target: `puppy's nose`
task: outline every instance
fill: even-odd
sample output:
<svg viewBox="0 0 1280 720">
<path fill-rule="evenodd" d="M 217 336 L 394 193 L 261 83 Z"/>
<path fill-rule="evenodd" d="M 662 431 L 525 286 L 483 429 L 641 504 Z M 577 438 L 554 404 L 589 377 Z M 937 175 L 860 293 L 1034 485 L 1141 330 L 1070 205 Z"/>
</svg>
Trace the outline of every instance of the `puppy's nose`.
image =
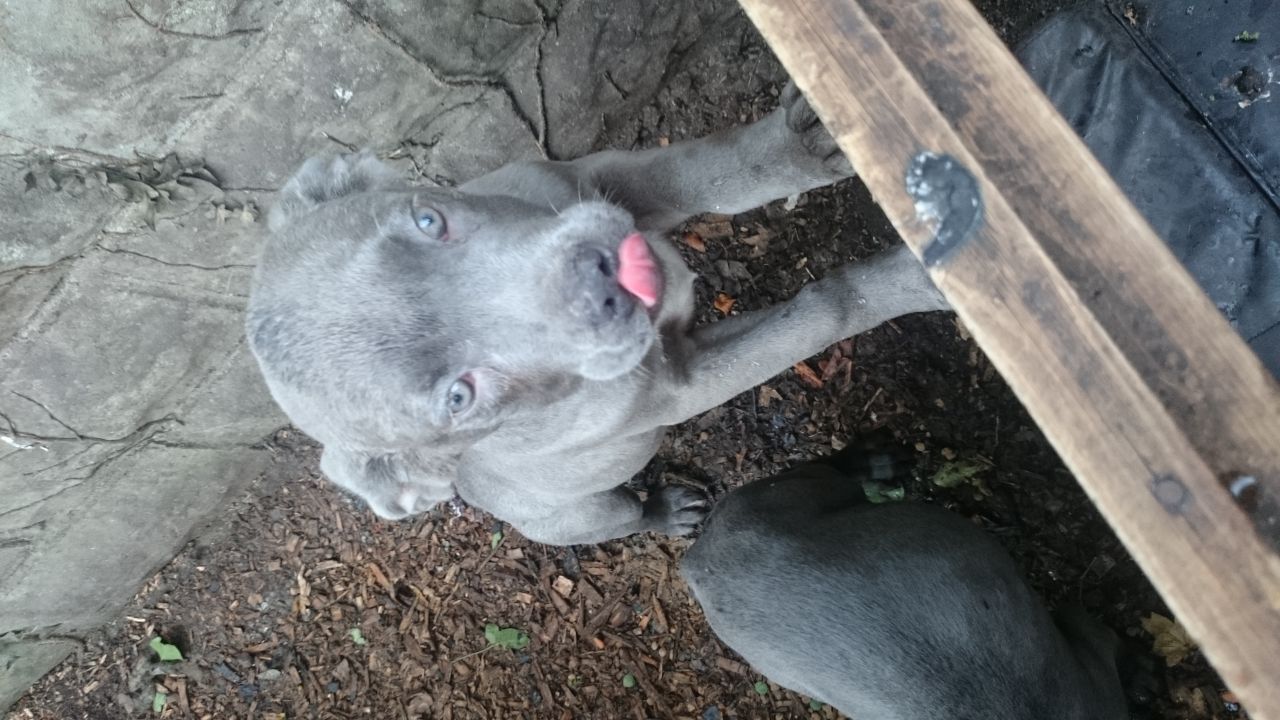
<svg viewBox="0 0 1280 720">
<path fill-rule="evenodd" d="M 576 250 L 572 260 L 572 268 L 575 279 L 578 308 L 592 324 L 605 324 L 624 317 L 633 312 L 635 303 L 618 282 L 617 274 L 618 264 L 616 256 L 605 248 L 584 244 Z"/>
</svg>

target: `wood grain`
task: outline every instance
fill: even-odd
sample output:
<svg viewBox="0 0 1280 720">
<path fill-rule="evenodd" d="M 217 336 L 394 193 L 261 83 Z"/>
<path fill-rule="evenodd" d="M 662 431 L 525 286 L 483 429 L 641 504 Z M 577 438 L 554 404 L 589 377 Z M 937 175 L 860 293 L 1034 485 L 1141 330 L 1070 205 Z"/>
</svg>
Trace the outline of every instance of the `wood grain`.
<svg viewBox="0 0 1280 720">
<path fill-rule="evenodd" d="M 974 232 L 931 267 L 932 276 L 1130 551 L 1256 719 L 1280 720 L 1280 543 L 1266 513 L 1280 495 L 1280 389 L 969 3 L 958 0 L 739 0 L 833 134 L 906 242 L 923 258 L 939 226 L 906 190 L 906 178 L 913 161 L 925 151 L 951 157 L 976 180 L 983 214 Z M 1253 493 L 1237 500 L 1227 486 L 1242 475 L 1257 478 Z"/>
</svg>

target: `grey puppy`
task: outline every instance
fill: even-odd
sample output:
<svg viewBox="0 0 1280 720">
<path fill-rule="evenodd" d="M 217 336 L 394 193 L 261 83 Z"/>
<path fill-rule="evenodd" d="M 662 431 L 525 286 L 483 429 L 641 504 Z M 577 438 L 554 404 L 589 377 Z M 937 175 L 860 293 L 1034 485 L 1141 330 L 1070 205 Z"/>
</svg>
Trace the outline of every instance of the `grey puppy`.
<svg viewBox="0 0 1280 720">
<path fill-rule="evenodd" d="M 591 543 L 647 530 L 686 534 L 706 512 L 701 495 L 678 487 L 659 488 L 644 501 L 624 485 L 654 454 L 665 428 L 721 404 L 827 346 L 900 315 L 947 307 L 915 257 L 902 247 L 832 273 L 783 305 L 693 328 L 692 275 L 663 233 L 695 213 L 735 213 L 849 176 L 852 170 L 798 91 L 788 85 L 778 110 L 759 122 L 706 138 L 642 152 L 601 152 L 570 162 L 520 162 L 452 189 L 409 187 L 367 153 L 308 161 L 280 193 L 249 304 L 247 336 L 275 400 L 299 428 L 324 444 L 321 468 L 331 480 L 360 496 L 381 517 L 396 518 L 419 512 L 456 495 L 510 523 L 531 539 L 554 544 Z"/>
<path fill-rule="evenodd" d="M 681 571 L 716 634 L 762 673 L 779 684 L 833 706 L 850 717 L 883 720 L 1113 720 L 1127 719 L 1127 704 L 1117 671 L 1117 637 L 1076 609 L 1051 617 L 1000 546 L 975 526 L 941 508 L 916 503 L 868 504 L 859 479 L 882 479 L 893 467 L 883 456 L 845 457 L 840 461 L 845 472 L 820 462 L 733 491 L 714 508 L 700 537 L 683 558 Z"/>
</svg>

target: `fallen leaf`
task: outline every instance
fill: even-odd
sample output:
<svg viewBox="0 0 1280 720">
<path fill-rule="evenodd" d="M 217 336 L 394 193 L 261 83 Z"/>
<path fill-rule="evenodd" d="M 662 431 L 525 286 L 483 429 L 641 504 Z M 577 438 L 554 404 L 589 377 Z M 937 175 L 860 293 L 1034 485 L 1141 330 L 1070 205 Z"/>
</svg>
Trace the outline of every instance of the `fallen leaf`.
<svg viewBox="0 0 1280 720">
<path fill-rule="evenodd" d="M 522 649 L 528 645 L 529 639 L 527 634 L 515 628 L 501 628 L 495 624 L 488 624 L 485 628 L 485 638 L 490 645 L 512 650 Z"/>
<path fill-rule="evenodd" d="M 900 501 L 905 498 L 905 492 L 904 488 L 900 486 L 892 487 L 876 481 L 864 481 L 862 486 L 865 494 L 869 502 L 877 504 Z"/>
<path fill-rule="evenodd" d="M 623 676 L 622 680 L 622 684 L 624 688 L 634 688 L 637 683 L 635 676 L 629 673 Z"/>
<path fill-rule="evenodd" d="M 153 712 L 158 714 L 164 711 L 167 701 L 167 694 L 158 691 L 154 693 L 152 708 Z"/>
<path fill-rule="evenodd" d="M 762 695 L 767 695 L 769 691 L 769 688 L 767 683 L 763 681 L 757 681 L 754 685 L 754 689 L 757 694 Z"/>
<path fill-rule="evenodd" d="M 690 225 L 690 230 L 704 239 L 720 239 L 732 237 L 734 232 L 730 216 L 705 216 L 702 221 Z"/>
<path fill-rule="evenodd" d="M 685 233 L 683 237 L 683 241 L 687 246 L 700 253 L 706 253 L 706 246 L 704 241 L 698 233 L 690 231 Z"/>
<path fill-rule="evenodd" d="M 363 646 L 367 645 L 367 641 L 364 637 L 360 628 L 350 628 L 349 634 L 354 644 L 358 646 Z"/>
<path fill-rule="evenodd" d="M 715 309 L 723 315 L 727 316 L 732 309 L 737 300 L 724 293 L 717 293 L 716 297 L 713 303 Z"/>
<path fill-rule="evenodd" d="M 1234 42 L 1241 43 L 1255 43 L 1259 40 L 1260 34 L 1257 32 L 1242 31 L 1234 38 Z"/>
<path fill-rule="evenodd" d="M 823 388 L 823 382 L 813 370 L 806 362 L 802 361 L 792 367 L 803 383 L 817 389 Z"/>
<path fill-rule="evenodd" d="M 1156 613 L 1152 613 L 1141 621 L 1142 628 L 1153 637 L 1153 651 L 1164 658 L 1167 666 L 1172 667 L 1179 664 L 1190 654 L 1196 650 L 1196 645 L 1186 630 L 1180 624 L 1173 620 Z"/>
<path fill-rule="evenodd" d="M 149 643 L 149 647 L 158 655 L 160 662 L 174 662 L 183 660 L 183 655 L 177 646 L 165 642 L 159 637 L 152 637 Z"/>
<path fill-rule="evenodd" d="M 968 461 L 956 461 L 943 464 L 933 475 L 932 482 L 939 487 L 948 488 L 953 488 L 971 481 L 973 477 L 985 469 L 985 466 L 979 463 Z"/>
<path fill-rule="evenodd" d="M 503 532 L 500 529 L 491 534 L 490 542 L 491 550 L 496 550 L 503 540 L 504 536 Z"/>
</svg>

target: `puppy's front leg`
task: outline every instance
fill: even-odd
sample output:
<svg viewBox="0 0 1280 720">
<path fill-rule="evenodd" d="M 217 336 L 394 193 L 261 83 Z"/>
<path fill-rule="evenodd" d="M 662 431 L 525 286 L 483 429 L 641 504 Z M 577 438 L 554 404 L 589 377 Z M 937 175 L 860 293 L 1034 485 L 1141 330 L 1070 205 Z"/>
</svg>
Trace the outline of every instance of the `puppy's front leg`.
<svg viewBox="0 0 1280 720">
<path fill-rule="evenodd" d="M 634 152 L 606 151 L 560 165 L 581 181 L 632 213 L 640 230 L 664 231 L 697 214 L 708 212 L 735 214 L 754 208 L 764 203 L 829 184 L 854 174 L 850 165 L 795 85 L 789 82 L 780 96 L 780 108 L 758 122 L 664 148 Z"/>
<path fill-rule="evenodd" d="M 869 260 L 840 267 L 821 280 L 805 286 L 793 300 L 766 309 L 736 316 L 693 329 L 682 344 L 667 352 L 672 374 L 660 377 L 645 410 L 657 425 L 673 425 L 717 406 L 750 389 L 838 341 L 861 333 L 899 316 L 919 312 L 948 309 L 948 305 L 919 261 L 906 246 L 899 246 Z"/>
<path fill-rule="evenodd" d="M 670 485 L 655 489 L 643 503 L 636 493 L 624 487 L 559 502 L 522 494 L 509 488 L 489 493 L 472 493 L 465 487 L 458 487 L 464 499 L 503 518 L 531 540 L 552 545 L 592 544 L 647 531 L 676 536 L 687 535 L 705 516 L 708 504 L 703 496 L 691 489 Z"/>
</svg>

